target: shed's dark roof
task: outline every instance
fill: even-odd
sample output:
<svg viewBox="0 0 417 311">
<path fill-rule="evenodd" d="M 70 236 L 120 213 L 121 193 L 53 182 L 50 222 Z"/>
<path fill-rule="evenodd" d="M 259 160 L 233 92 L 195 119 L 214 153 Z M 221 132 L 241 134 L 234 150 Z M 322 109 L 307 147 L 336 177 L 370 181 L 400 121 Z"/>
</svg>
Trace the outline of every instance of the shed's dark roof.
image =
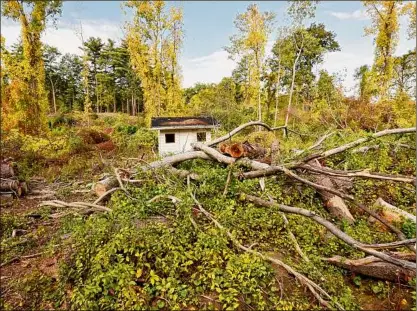
<svg viewBox="0 0 417 311">
<path fill-rule="evenodd" d="M 169 127 L 184 126 L 188 127 L 197 126 L 214 126 L 218 125 L 218 121 L 211 117 L 155 117 L 157 118 L 152 118 L 151 123 L 151 127 Z"/>
</svg>

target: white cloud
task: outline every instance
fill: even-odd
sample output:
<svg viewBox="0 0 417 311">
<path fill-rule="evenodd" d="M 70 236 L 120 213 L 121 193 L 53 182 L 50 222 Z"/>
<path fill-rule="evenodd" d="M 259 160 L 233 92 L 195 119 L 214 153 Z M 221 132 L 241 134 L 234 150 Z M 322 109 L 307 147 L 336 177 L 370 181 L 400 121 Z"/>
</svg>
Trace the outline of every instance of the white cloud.
<svg viewBox="0 0 417 311">
<path fill-rule="evenodd" d="M 352 12 L 332 12 L 334 11 L 327 12 L 331 15 L 341 20 L 366 20 L 370 18 L 366 11 L 360 10 L 356 10 Z"/>
<path fill-rule="evenodd" d="M 81 55 L 81 51 L 79 48 L 81 45 L 81 40 L 77 33 L 80 28 L 80 23 L 69 23 L 64 21 L 60 21 L 57 26 L 57 28 L 52 27 L 48 27 L 46 31 L 42 34 L 42 41 L 47 44 L 58 48 L 61 53 L 72 53 Z M 122 29 L 118 24 L 105 20 L 81 20 L 84 39 L 91 37 L 99 37 L 106 41 L 107 39 L 120 40 L 122 33 Z M 6 45 L 9 46 L 17 42 L 20 36 L 20 25 L 17 23 L 2 20 L 1 26 L 2 30 L 2 34 L 6 39 Z"/>
<path fill-rule="evenodd" d="M 343 79 L 343 86 L 347 95 L 353 94 L 356 83 L 354 79 L 354 73 L 356 69 L 363 65 L 371 65 L 373 61 L 373 51 L 372 49 L 367 52 L 362 51 L 362 55 L 358 58 L 358 54 L 351 52 L 344 52 L 340 51 L 334 52 L 330 52 L 325 55 L 323 64 L 320 67 L 320 69 L 324 69 L 333 74 L 341 74 Z"/>
<path fill-rule="evenodd" d="M 216 83 L 220 82 L 223 77 L 230 76 L 232 72 L 236 65 L 235 61 L 228 58 L 228 52 L 221 50 L 212 53 L 206 56 L 188 59 L 182 59 L 181 61 L 183 72 L 183 86 L 188 87 L 193 86 L 196 82 L 211 83 Z"/>
<path fill-rule="evenodd" d="M 208 55 L 189 59 L 182 59 L 181 62 L 183 70 L 183 87 L 190 87 L 199 82 L 206 83 L 217 83 L 221 81 L 223 77 L 230 77 L 238 62 L 228 58 L 228 53 L 223 50 L 218 50 Z M 265 50 L 265 58 L 270 57 L 274 41 L 271 40 L 267 42 Z"/>
</svg>

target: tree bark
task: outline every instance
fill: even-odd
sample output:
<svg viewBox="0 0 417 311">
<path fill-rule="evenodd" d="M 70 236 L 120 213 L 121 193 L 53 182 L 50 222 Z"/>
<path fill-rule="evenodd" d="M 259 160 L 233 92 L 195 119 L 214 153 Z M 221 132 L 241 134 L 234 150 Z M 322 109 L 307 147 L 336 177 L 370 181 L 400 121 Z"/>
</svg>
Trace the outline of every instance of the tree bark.
<svg viewBox="0 0 417 311">
<path fill-rule="evenodd" d="M 93 190 L 95 191 L 96 195 L 100 197 L 109 190 L 110 190 L 118 186 L 118 180 L 114 177 L 108 177 L 103 180 L 100 181 L 95 184 Z"/>
<path fill-rule="evenodd" d="M 337 255 L 331 258 L 324 259 L 328 262 L 339 267 L 347 269 L 353 272 L 372 277 L 397 283 L 397 282 L 401 282 L 407 284 L 412 278 L 416 276 L 416 271 L 414 271 L 400 267 L 391 263 L 385 262 L 378 258 L 373 256 L 369 256 L 361 259 L 353 260 L 342 257 Z M 404 255 L 409 256 L 409 253 Z M 415 255 L 414 260 L 415 262 Z"/>
<path fill-rule="evenodd" d="M 353 223 L 355 219 L 350 212 L 346 204 L 342 198 L 336 195 L 323 190 L 318 190 L 318 192 L 322 198 L 326 208 L 327 208 L 330 213 L 339 219 L 345 220 L 349 223 Z M 331 179 L 327 176 L 320 175 L 315 178 L 315 182 L 320 185 L 330 188 L 334 188 L 334 185 Z M 312 161 L 308 164 L 312 166 L 317 166 L 321 169 L 321 164 L 317 161 Z"/>
<path fill-rule="evenodd" d="M 50 76 L 49 79 L 51 83 L 52 90 L 53 102 L 54 108 L 54 112 L 57 113 L 57 109 L 56 102 L 55 93 L 54 84 Z"/>
<path fill-rule="evenodd" d="M 293 65 L 292 72 L 292 79 L 289 97 L 289 101 L 288 105 L 287 110 L 285 121 L 285 126 L 288 126 L 289 115 L 292 102 L 292 98 L 293 94 L 295 80 L 296 66 L 297 64 L 302 51 L 304 40 L 303 41 L 301 47 L 300 47 Z"/>
</svg>

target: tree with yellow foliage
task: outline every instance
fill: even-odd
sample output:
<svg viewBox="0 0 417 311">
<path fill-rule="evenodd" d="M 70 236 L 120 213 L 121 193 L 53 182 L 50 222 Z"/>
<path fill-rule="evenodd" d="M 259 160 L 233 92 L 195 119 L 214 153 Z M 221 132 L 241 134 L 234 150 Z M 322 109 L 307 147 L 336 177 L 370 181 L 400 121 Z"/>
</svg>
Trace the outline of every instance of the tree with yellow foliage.
<svg viewBox="0 0 417 311">
<path fill-rule="evenodd" d="M 135 10 L 134 21 L 127 24 L 127 37 L 128 49 L 133 69 L 134 69 L 141 81 L 144 93 L 144 110 L 145 124 L 150 125 L 151 116 L 161 115 L 178 107 L 181 100 L 179 81 L 179 74 L 178 55 L 182 40 L 182 12 L 178 9 L 173 9 L 169 12 L 165 12 L 165 5 L 164 1 L 127 1 L 125 5 Z"/>
<path fill-rule="evenodd" d="M 10 91 L 8 100 L 9 108 L 5 117 L 8 121 L 6 126 L 13 127 L 18 127 L 23 133 L 32 134 L 39 134 L 45 129 L 46 125 L 45 115 L 48 107 L 47 94 L 45 90 L 45 76 L 44 65 L 42 57 L 42 43 L 40 39 L 42 33 L 45 29 L 48 18 L 52 18 L 61 12 L 62 0 L 38 1 L 25 1 L 11 0 L 3 3 L 2 12 L 2 16 L 9 18 L 15 21 L 19 21 L 21 28 L 21 37 L 23 49 L 23 58 L 21 62 L 16 61 L 15 56 L 9 53 L 3 53 L 2 66 L 7 71 Z"/>
<path fill-rule="evenodd" d="M 372 21 L 372 25 L 365 28 L 365 35 L 375 35 L 375 58 L 372 70 L 381 100 L 387 99 L 394 75 L 394 55 L 395 49 L 398 43 L 399 33 L 399 16 L 406 13 L 404 9 L 406 3 L 401 1 L 372 1 L 367 0 L 363 1 L 367 11 Z"/>
<path fill-rule="evenodd" d="M 236 57 L 244 58 L 248 63 L 248 73 L 250 85 L 253 89 L 253 99 L 257 98 L 258 114 L 258 120 L 262 120 L 261 95 L 261 77 L 266 45 L 268 37 L 272 30 L 273 21 L 276 16 L 270 12 L 261 12 L 256 4 L 250 4 L 247 8 L 246 12 L 238 15 L 235 20 L 235 26 L 238 30 L 238 34 L 234 35 L 230 38 L 231 46 L 225 48 L 232 59 Z"/>
</svg>

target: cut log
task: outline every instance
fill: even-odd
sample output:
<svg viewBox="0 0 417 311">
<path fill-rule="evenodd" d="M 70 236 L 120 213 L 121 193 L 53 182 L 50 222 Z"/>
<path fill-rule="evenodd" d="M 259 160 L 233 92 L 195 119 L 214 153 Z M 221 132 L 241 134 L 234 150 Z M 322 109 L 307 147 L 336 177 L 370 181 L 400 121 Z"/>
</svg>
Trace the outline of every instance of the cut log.
<svg viewBox="0 0 417 311">
<path fill-rule="evenodd" d="M 326 208 L 327 208 L 330 213 L 339 219 L 345 220 L 349 223 L 354 223 L 354 218 L 350 212 L 346 204 L 342 198 L 338 196 L 323 190 L 318 191 L 322 198 Z M 334 185 L 331 179 L 327 176 L 323 175 L 318 175 L 320 176 L 315 177 L 315 182 L 320 185 L 330 188 L 334 188 Z M 317 161 L 311 161 L 309 164 L 313 166 L 321 167 L 321 164 Z"/>
<path fill-rule="evenodd" d="M 391 263 L 385 262 L 378 258 L 373 256 L 369 256 L 361 259 L 353 260 L 349 259 L 339 256 L 333 256 L 335 257 L 324 259 L 328 262 L 339 267 L 347 269 L 353 272 L 376 278 L 393 282 L 397 282 L 408 283 L 412 278 L 416 276 L 416 271 L 411 270 L 400 267 Z"/>
<path fill-rule="evenodd" d="M 229 147 L 229 151 L 230 155 L 234 158 L 239 158 L 243 156 L 244 156 L 246 150 L 245 149 L 244 145 L 240 143 L 236 143 L 234 144 L 233 144 Z"/>
<path fill-rule="evenodd" d="M 93 189 L 97 196 L 101 197 L 104 194 L 109 190 L 111 189 L 119 186 L 118 180 L 114 177 L 108 177 L 98 182 L 94 185 Z"/>
<path fill-rule="evenodd" d="M 228 145 L 225 143 L 221 143 L 218 148 L 220 153 L 227 154 L 228 152 Z"/>
<path fill-rule="evenodd" d="M 261 146 L 257 144 L 250 144 L 250 143 L 246 141 L 243 143 L 236 143 L 229 145 L 228 145 L 224 143 L 219 146 L 219 151 L 223 154 L 227 154 L 234 158 L 249 157 L 247 158 L 254 159 L 259 159 L 265 157 L 266 153 L 266 149 Z"/>
<path fill-rule="evenodd" d="M 3 161 L 0 165 L 0 174 L 1 178 L 8 178 L 13 177 L 15 176 L 15 172 L 14 172 L 13 168 L 10 163 L 4 162 Z"/>
</svg>

